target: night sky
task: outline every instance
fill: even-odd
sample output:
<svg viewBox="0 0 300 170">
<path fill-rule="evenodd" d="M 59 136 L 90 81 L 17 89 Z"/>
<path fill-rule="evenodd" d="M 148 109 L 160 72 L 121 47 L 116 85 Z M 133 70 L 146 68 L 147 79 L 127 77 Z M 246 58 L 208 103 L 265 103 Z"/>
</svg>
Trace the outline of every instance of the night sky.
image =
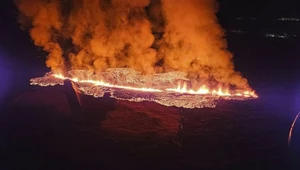
<svg viewBox="0 0 300 170">
<path fill-rule="evenodd" d="M 252 17 L 265 18 L 286 17 L 295 17 L 299 16 L 298 8 L 297 4 L 298 0 L 288 0 L 284 1 L 278 0 L 262 0 L 264 1 L 256 0 L 247 1 L 231 0 L 219 0 L 220 5 L 221 15 L 227 16 L 230 17 Z"/>
</svg>

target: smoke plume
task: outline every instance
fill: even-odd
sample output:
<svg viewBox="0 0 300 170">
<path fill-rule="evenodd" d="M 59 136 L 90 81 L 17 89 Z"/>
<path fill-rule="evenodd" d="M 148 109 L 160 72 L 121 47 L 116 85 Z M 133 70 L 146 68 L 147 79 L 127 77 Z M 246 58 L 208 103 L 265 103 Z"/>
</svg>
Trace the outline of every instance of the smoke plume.
<svg viewBox="0 0 300 170">
<path fill-rule="evenodd" d="M 245 89 L 249 88 L 247 81 L 239 72 L 235 71 L 231 53 L 227 49 L 227 45 L 223 31 L 218 22 L 216 15 L 218 8 L 216 0 L 15 0 L 20 13 L 19 22 L 29 29 L 30 35 L 36 45 L 41 47 L 49 53 L 45 64 L 55 72 L 73 69 L 87 69 L 96 72 L 100 72 L 110 68 L 117 68 L 121 67 L 132 68 L 145 74 L 150 74 L 174 71 L 186 72 L 191 80 L 192 87 L 204 83 L 214 86 L 222 85 L 228 87 L 232 86 Z"/>
</svg>

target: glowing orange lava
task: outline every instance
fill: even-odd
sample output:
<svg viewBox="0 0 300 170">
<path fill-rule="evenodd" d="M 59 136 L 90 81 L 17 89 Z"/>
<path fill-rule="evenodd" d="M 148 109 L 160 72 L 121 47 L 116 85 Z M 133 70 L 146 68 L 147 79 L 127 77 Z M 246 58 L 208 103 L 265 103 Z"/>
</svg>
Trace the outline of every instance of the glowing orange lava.
<svg viewBox="0 0 300 170">
<path fill-rule="evenodd" d="M 122 89 L 138 91 L 147 92 L 169 92 L 185 94 L 200 95 L 224 96 L 229 96 L 227 97 L 234 96 L 238 96 L 248 98 L 258 98 L 254 91 L 246 91 L 235 93 L 231 93 L 230 94 L 229 89 L 222 89 L 221 87 L 217 89 L 209 89 L 206 85 L 202 85 L 198 90 L 188 89 L 187 84 L 185 81 L 181 87 L 181 84 L 178 84 L 177 88 L 160 89 L 141 87 L 136 87 L 117 85 L 111 84 L 102 80 L 83 79 L 73 78 L 66 77 L 61 74 L 53 74 L 54 77 L 65 80 L 68 79 L 74 82 L 79 83 L 86 83 L 91 84 L 95 86 L 99 86 L 106 87 Z"/>
</svg>

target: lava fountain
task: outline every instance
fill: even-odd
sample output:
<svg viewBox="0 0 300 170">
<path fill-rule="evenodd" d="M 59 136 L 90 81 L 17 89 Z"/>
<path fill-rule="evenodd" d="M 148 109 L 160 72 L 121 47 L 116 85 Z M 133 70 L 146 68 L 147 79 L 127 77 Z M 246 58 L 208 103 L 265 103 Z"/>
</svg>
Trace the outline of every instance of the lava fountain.
<svg viewBox="0 0 300 170">
<path fill-rule="evenodd" d="M 200 86 L 200 88 L 196 90 L 188 88 L 189 79 L 185 77 L 184 73 L 178 72 L 172 72 L 160 74 L 156 74 L 152 76 L 144 76 L 138 72 L 137 72 L 132 69 L 120 68 L 115 69 L 109 69 L 99 74 L 94 74 L 93 72 L 84 70 L 73 70 L 68 72 L 69 76 L 68 77 L 61 74 L 48 73 L 43 77 L 35 78 L 31 79 L 31 85 L 47 86 L 64 85 L 64 80 L 68 79 L 72 81 L 75 85 L 76 90 L 86 95 L 90 95 L 96 98 L 103 97 L 105 93 L 110 94 L 110 97 L 120 100 L 125 100 L 135 102 L 149 101 L 158 103 L 165 106 L 171 106 L 187 108 L 199 108 L 208 107 L 212 108 L 216 106 L 218 100 L 222 99 L 229 100 L 246 100 L 258 98 L 254 91 L 250 91 L 234 90 L 227 88 L 210 89 L 205 85 Z"/>
</svg>

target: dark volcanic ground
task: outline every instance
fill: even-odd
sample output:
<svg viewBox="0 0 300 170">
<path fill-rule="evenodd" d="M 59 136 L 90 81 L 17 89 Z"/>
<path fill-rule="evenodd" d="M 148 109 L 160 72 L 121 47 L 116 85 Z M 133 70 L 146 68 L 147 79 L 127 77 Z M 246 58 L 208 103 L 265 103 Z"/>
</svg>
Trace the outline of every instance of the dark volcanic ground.
<svg viewBox="0 0 300 170">
<path fill-rule="evenodd" d="M 133 103 L 125 101 L 117 101 L 107 97 L 96 99 L 89 96 L 80 96 L 84 115 L 75 115 L 71 113 L 71 108 L 67 96 L 73 90 L 68 87 L 57 86 L 47 88 L 33 87 L 19 94 L 13 99 L 1 115 L 1 125 L 0 129 L 1 140 L 0 147 L 1 169 L 118 169 L 122 168 L 139 169 L 250 169 L 296 169 L 296 164 L 299 157 L 299 144 L 295 139 L 299 140 L 299 121 L 296 125 L 296 129 L 291 146 L 287 145 L 288 133 L 292 120 L 288 115 L 294 115 L 291 109 L 282 107 L 289 102 L 288 96 L 281 95 L 278 104 L 264 97 L 254 101 L 238 102 L 221 101 L 216 109 L 181 109 L 162 106 L 151 102 Z"/>
</svg>

